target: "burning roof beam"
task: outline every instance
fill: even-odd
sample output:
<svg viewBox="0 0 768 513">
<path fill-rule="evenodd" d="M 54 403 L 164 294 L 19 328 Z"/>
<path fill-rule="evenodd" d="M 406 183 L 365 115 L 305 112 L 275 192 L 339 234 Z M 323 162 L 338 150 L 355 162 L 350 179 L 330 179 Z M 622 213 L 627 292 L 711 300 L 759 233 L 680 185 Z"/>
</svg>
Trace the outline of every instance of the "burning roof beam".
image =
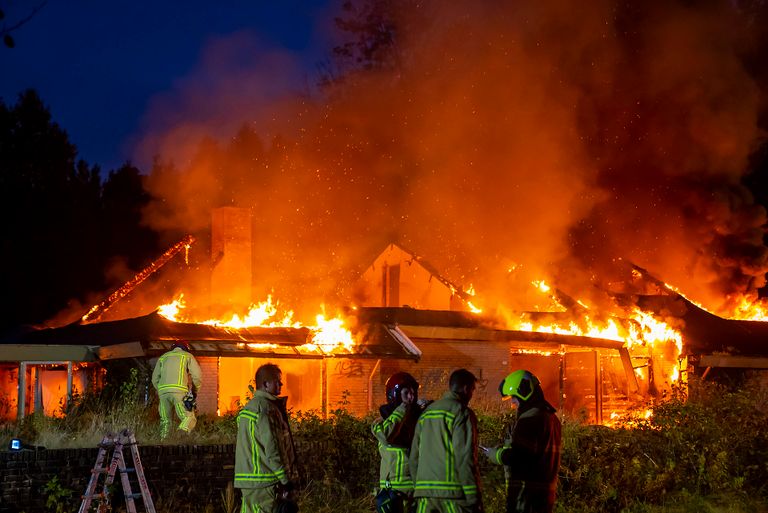
<svg viewBox="0 0 768 513">
<path fill-rule="evenodd" d="M 93 306 L 81 319 L 80 323 L 86 323 L 98 320 L 113 304 L 129 294 L 132 290 L 169 261 L 178 253 L 183 249 L 188 249 L 195 242 L 195 238 L 191 235 L 187 235 L 180 241 L 175 244 L 159 257 L 110 295 L 103 301 L 97 305 Z"/>
<path fill-rule="evenodd" d="M 543 332 L 508 330 L 494 330 L 485 328 L 428 326 L 411 326 L 402 324 L 398 326 L 410 339 L 431 339 L 477 341 L 534 342 L 617 350 L 625 346 L 623 341 L 576 335 Z"/>
</svg>

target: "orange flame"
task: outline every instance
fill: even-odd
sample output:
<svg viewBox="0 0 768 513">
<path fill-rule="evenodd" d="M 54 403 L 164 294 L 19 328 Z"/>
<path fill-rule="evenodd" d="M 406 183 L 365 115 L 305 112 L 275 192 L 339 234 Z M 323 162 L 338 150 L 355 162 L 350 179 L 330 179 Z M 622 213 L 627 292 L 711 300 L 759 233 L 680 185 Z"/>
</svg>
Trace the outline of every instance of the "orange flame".
<svg viewBox="0 0 768 513">
<path fill-rule="evenodd" d="M 682 336 L 680 332 L 669 324 L 635 307 L 632 311 L 624 313 L 625 319 L 611 318 L 600 321 L 594 320 L 590 315 L 574 312 L 574 318 L 569 321 L 536 323 L 522 316 L 518 319 L 511 320 L 510 328 L 516 330 L 591 337 L 622 341 L 628 349 L 636 348 L 670 347 L 671 356 L 676 360 L 682 352 Z M 536 280 L 531 283 L 540 292 L 547 293 L 552 289 L 544 280 Z M 681 379 L 679 370 L 675 364 L 669 378 L 673 383 Z M 584 302 L 577 300 L 578 304 L 589 310 L 588 306 Z M 636 373 L 642 377 L 642 369 L 636 369 Z"/>
<path fill-rule="evenodd" d="M 747 295 L 742 295 L 736 300 L 734 305 L 729 307 L 731 311 L 725 312 L 720 316 L 734 320 L 743 320 L 768 322 L 768 302 L 764 299 L 756 299 Z M 699 308 L 714 315 L 718 314 L 707 308 L 700 303 L 693 300 L 685 295 L 677 288 L 669 283 L 664 283 L 666 287 L 678 294 Z"/>
<path fill-rule="evenodd" d="M 301 328 L 302 324 L 293 320 L 293 311 L 281 309 L 279 302 L 270 294 L 265 301 L 252 305 L 244 316 L 234 314 L 228 319 L 218 319 L 196 320 L 183 316 L 182 311 L 187 307 L 182 293 L 170 303 L 159 306 L 157 310 L 160 315 L 174 322 L 189 322 L 236 329 L 255 327 L 286 327 Z M 324 314 L 318 314 L 316 318 L 316 325 L 306 327 L 312 332 L 311 341 L 297 347 L 301 349 L 312 352 L 336 352 L 347 353 L 351 351 L 355 344 L 353 335 L 344 325 L 343 319 L 339 318 L 326 319 Z M 243 343 L 239 346 L 254 349 L 273 348 L 278 346 L 271 344 Z"/>
</svg>

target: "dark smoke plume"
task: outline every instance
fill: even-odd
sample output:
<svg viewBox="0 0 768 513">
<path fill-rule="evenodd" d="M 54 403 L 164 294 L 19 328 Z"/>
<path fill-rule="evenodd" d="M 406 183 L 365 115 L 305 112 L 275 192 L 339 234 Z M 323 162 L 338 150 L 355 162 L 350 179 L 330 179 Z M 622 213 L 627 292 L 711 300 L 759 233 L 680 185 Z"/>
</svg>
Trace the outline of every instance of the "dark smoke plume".
<svg viewBox="0 0 768 513">
<path fill-rule="evenodd" d="M 762 93 L 741 60 L 750 26 L 733 2 L 574 2 L 424 1 L 365 2 L 383 7 L 392 40 L 377 38 L 382 51 L 327 78 L 324 89 L 281 97 L 272 85 L 295 72 L 290 56 L 271 54 L 261 62 L 230 58 L 255 44 L 238 36 L 214 43 L 195 74 L 178 87 L 175 109 L 151 112 L 147 123 L 169 129 L 146 136 L 144 150 L 175 162 L 176 170 L 153 174 L 150 183 L 158 201 L 147 213 L 147 222 L 163 230 L 196 231 L 208 225 L 211 206 L 234 205 L 252 208 L 255 220 L 256 290 L 304 302 L 327 299 L 329 293 L 341 292 L 384 245 L 397 240 L 426 258 L 455 282 L 474 286 L 488 304 L 498 300 L 514 306 L 517 288 L 536 278 L 554 278 L 574 295 L 619 258 L 641 265 L 713 309 L 722 308 L 730 295 L 750 294 L 764 284 L 768 255 L 763 240 L 767 214 L 741 183 L 749 156 L 762 137 L 757 125 Z M 220 138 L 199 144 L 203 133 Z"/>
</svg>

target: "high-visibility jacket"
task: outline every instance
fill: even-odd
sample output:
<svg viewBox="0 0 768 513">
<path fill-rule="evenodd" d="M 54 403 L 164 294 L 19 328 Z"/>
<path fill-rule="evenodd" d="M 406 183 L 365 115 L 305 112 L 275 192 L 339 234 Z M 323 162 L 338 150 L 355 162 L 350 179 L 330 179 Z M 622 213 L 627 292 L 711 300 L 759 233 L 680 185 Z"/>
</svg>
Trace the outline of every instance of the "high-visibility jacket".
<svg viewBox="0 0 768 513">
<path fill-rule="evenodd" d="M 432 403 L 421 415 L 417 424 L 410 454 L 410 463 L 414 484 L 414 497 L 431 497 L 461 501 L 470 506 L 481 502 L 480 491 L 480 481 L 477 454 L 478 443 L 477 434 L 477 421 L 474 412 L 460 401 L 458 394 L 449 391 L 439 400 Z"/>
<path fill-rule="evenodd" d="M 384 488 L 388 487 L 408 493 L 412 490 L 413 485 L 409 466 L 410 436 L 398 436 L 403 432 L 407 431 L 419 411 L 418 407 L 408 410 L 405 404 L 400 403 L 386 418 L 381 418 L 373 423 L 371 428 L 373 435 L 377 438 L 379 452 L 381 458 L 379 487 Z M 407 446 L 397 444 L 395 440 L 407 443 Z"/>
<path fill-rule="evenodd" d="M 551 512 L 554 507 L 561 456 L 561 423 L 552 407 L 546 400 L 531 404 L 523 404 L 512 432 L 512 438 L 508 447 L 501 447 L 495 450 L 492 456 L 496 463 L 505 465 L 509 475 L 508 488 L 508 499 L 514 507 L 511 511 Z"/>
<path fill-rule="evenodd" d="M 237 416 L 238 431 L 236 445 L 234 486 L 238 488 L 261 488 L 275 485 L 279 483 L 286 484 L 298 478 L 297 462 L 285 404 L 287 398 L 275 396 L 258 389 L 252 398 Z"/>
<path fill-rule="evenodd" d="M 152 376 L 152 383 L 155 389 L 160 393 L 166 391 L 180 391 L 185 392 L 189 390 L 188 385 L 187 374 L 188 372 L 195 387 L 199 389 L 202 383 L 202 371 L 194 356 L 181 348 L 177 347 L 162 355 L 155 366 Z"/>
</svg>

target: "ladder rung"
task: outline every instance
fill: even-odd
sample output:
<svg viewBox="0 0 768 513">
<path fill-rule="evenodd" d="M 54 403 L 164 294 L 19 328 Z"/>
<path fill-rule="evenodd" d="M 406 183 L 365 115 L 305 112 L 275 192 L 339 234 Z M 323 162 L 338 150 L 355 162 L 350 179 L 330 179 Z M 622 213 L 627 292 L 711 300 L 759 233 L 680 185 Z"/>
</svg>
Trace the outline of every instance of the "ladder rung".
<svg viewBox="0 0 768 513">
<path fill-rule="evenodd" d="M 138 452 L 138 445 L 132 432 L 126 429 L 121 433 L 120 437 L 109 433 L 98 446 L 99 450 L 95 465 L 91 470 L 92 477 L 85 494 L 81 496 L 82 502 L 81 509 L 89 509 L 92 500 L 98 500 L 105 501 L 101 503 L 102 508 L 107 505 L 111 494 L 103 483 L 101 493 L 95 493 L 95 489 L 98 485 L 99 480 L 96 476 L 102 474 L 108 474 L 106 481 L 111 482 L 118 470 L 121 474 L 121 479 L 123 483 L 123 495 L 130 511 L 135 511 L 132 500 L 140 499 L 145 502 L 144 506 L 148 513 L 156 513 L 151 494 L 148 489 Z M 129 477 L 125 475 L 131 472 L 136 473 L 141 492 L 133 493 Z M 124 466 L 127 460 L 122 451 L 126 448 L 130 448 L 134 466 L 129 468 Z M 109 465 L 103 466 L 108 459 Z M 92 489 L 94 493 L 89 494 Z"/>
<path fill-rule="evenodd" d="M 106 493 L 103 492 L 101 493 L 90 495 L 82 495 L 81 497 L 82 499 L 91 498 L 104 498 L 106 497 Z"/>
</svg>

